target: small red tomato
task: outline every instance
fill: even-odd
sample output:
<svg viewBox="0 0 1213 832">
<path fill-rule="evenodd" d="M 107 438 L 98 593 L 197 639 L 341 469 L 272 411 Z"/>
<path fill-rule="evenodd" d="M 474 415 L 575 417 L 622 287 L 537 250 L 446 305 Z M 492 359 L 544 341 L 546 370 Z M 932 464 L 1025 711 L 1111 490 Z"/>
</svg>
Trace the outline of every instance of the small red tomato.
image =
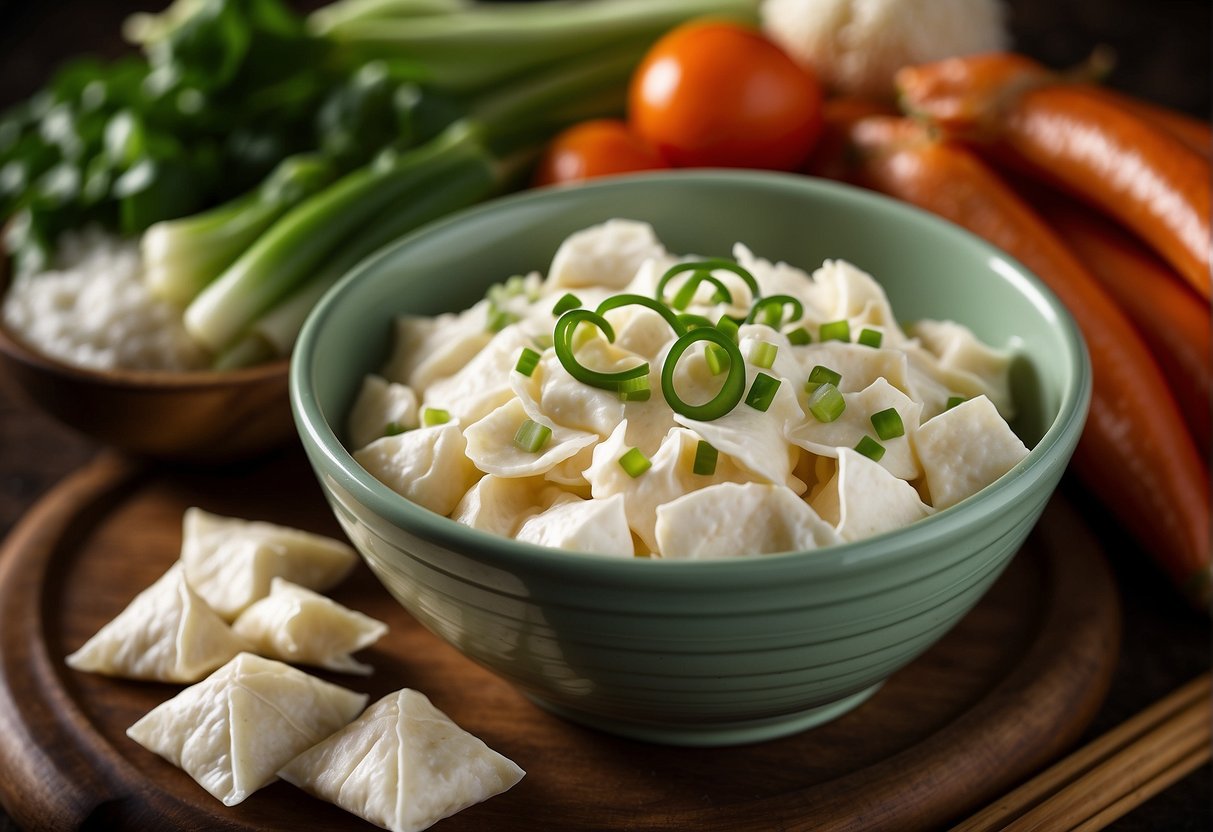
<svg viewBox="0 0 1213 832">
<path fill-rule="evenodd" d="M 576 124 L 558 134 L 547 147 L 536 170 L 533 183 L 539 185 L 574 182 L 605 175 L 668 168 L 669 166 L 652 147 L 634 134 L 623 121 L 615 119 L 597 119 Z"/>
<path fill-rule="evenodd" d="M 649 141 L 673 166 L 719 166 L 795 170 L 807 159 L 821 129 L 822 89 L 815 75 L 802 68 L 758 30 L 726 21 L 690 22 L 672 30 L 655 43 L 633 75 L 629 90 L 629 125 L 643 139 Z"/>
</svg>

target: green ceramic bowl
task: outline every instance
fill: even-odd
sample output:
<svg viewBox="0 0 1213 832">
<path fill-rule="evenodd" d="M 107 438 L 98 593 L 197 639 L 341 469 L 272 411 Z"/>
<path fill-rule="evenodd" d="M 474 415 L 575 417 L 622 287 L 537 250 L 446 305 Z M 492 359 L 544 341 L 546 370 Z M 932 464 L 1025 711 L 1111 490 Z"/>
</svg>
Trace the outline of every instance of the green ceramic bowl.
<svg viewBox="0 0 1213 832">
<path fill-rule="evenodd" d="M 1049 499 L 1079 438 L 1090 396 L 1090 370 L 1081 336 L 1058 300 L 1022 267 L 974 236 L 905 205 L 856 189 L 798 176 L 748 172 L 702 171 L 620 177 L 576 188 L 550 189 L 509 196 L 429 226 L 399 242 L 349 275 L 320 302 L 301 333 L 291 367 L 292 405 L 299 432 L 327 499 L 349 537 L 385 586 L 416 619 L 472 659 L 506 678 L 540 705 L 577 721 L 627 736 L 683 745 L 726 745 L 782 736 L 826 721 L 862 703 L 887 677 L 933 644 L 974 605 L 1015 554 Z M 846 258 L 879 278 L 903 321 L 924 317 L 958 319 L 992 345 L 1018 345 L 1012 385 L 1020 415 L 1014 426 L 1033 450 L 1014 470 L 976 496 L 901 531 L 824 550 L 720 561 L 667 561 L 570 554 L 505 539 L 465 527 L 410 503 L 364 472 L 341 443 L 344 418 L 365 373 L 377 371 L 388 356 L 392 319 L 401 312 L 430 314 L 466 308 L 507 275 L 545 268 L 565 235 L 616 216 L 648 221 L 671 252 L 728 256 L 736 240 L 763 256 L 813 268 L 827 258 Z"/>
</svg>

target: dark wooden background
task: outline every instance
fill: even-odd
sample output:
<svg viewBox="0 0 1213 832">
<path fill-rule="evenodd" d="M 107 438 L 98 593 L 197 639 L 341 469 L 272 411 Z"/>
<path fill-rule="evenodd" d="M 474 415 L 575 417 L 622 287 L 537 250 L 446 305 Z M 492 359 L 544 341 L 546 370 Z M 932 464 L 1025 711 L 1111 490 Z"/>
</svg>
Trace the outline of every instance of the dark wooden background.
<svg viewBox="0 0 1213 832">
<path fill-rule="evenodd" d="M 1059 68 L 1079 63 L 1097 45 L 1113 46 L 1119 58 L 1108 84 L 1208 119 L 1210 112 L 1210 3 L 1190 0 L 1009 0 L 1007 5 L 1016 48 Z M 1136 551 L 1121 549 L 1123 536 L 1113 521 L 1069 482 L 1064 486 L 1081 508 L 1108 551 L 1122 596 L 1126 623 L 1122 656 L 1110 696 L 1088 733 L 1092 739 L 1210 667 L 1211 648 L 1209 620 L 1182 607 L 1160 577 Z M 66 57 L 83 52 L 112 55 L 124 50 L 118 35 L 120 20 L 131 11 L 158 8 L 160 4 L 127 0 L 0 0 L 0 108 L 35 90 L 55 64 Z M 25 405 L 0 376 L 0 533 L 2 537 L 38 497 L 97 452 L 97 447 Z M 1207 765 L 1110 827 L 1115 832 L 1192 832 L 1213 829 L 1211 770 Z M 15 826 L 0 812 L 0 832 L 14 832 Z"/>
</svg>

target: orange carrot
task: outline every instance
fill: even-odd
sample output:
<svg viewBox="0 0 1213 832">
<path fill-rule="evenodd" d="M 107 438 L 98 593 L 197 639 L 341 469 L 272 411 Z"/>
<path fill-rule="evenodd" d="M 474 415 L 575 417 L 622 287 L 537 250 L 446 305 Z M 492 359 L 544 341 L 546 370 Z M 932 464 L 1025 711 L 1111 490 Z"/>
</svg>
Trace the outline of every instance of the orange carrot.
<svg viewBox="0 0 1213 832">
<path fill-rule="evenodd" d="M 896 76 L 904 107 L 942 127 L 949 135 L 985 146 L 991 152 L 1003 155 L 1039 179 L 1071 193 L 1132 230 L 1189 281 L 1206 300 L 1210 297 L 1210 162 L 1179 139 L 1088 86 L 1063 79 L 1022 55 L 998 53 L 947 60 L 903 69 Z"/>
<path fill-rule="evenodd" d="M 1155 361 L 1126 316 L 1055 233 L 984 161 L 961 145 L 933 138 L 924 126 L 904 118 L 874 117 L 857 121 L 850 130 L 857 177 L 861 183 L 935 213 L 966 228 L 1017 258 L 1049 285 L 1074 316 L 1085 337 L 1091 357 L 1094 379 L 1091 411 L 1074 462 L 1079 476 L 1178 584 L 1205 608 L 1210 598 L 1210 477 Z"/>
<path fill-rule="evenodd" d="M 1140 117 L 1167 131 L 1207 159 L 1213 158 L 1213 126 L 1208 122 L 1168 107 L 1162 106 L 1106 87 L 1093 87 L 1101 94 L 1117 105 L 1135 113 Z"/>
<path fill-rule="evenodd" d="M 1209 310 L 1168 267 L 1102 217 L 1073 202 L 1039 195 L 1030 201 L 1094 275 L 1114 301 L 1126 312 L 1159 364 L 1202 454 L 1208 459 L 1210 451 L 1210 435 L 1213 430 L 1213 343 Z"/>
<path fill-rule="evenodd" d="M 827 99 L 822 105 L 823 127 L 812 152 L 801 170 L 811 175 L 834 179 L 845 179 L 850 168 L 850 164 L 846 157 L 848 150 L 848 134 L 850 127 L 859 119 L 875 115 L 896 115 L 897 111 L 888 103 L 853 97 L 841 96 Z"/>
</svg>

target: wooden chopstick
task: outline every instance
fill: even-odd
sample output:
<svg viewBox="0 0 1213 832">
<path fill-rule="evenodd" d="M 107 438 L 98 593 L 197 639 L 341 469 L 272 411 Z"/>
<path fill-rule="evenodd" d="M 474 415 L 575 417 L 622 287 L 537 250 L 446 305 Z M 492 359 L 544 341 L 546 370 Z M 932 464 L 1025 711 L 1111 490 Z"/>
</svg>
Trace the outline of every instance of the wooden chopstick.
<svg viewBox="0 0 1213 832">
<path fill-rule="evenodd" d="M 1210 759 L 1213 736 L 1210 698 L 1213 693 L 1213 680 L 1207 672 L 1071 755 L 952 829 L 952 832 L 1030 832 L 1034 830 L 1099 830 Z"/>
</svg>

